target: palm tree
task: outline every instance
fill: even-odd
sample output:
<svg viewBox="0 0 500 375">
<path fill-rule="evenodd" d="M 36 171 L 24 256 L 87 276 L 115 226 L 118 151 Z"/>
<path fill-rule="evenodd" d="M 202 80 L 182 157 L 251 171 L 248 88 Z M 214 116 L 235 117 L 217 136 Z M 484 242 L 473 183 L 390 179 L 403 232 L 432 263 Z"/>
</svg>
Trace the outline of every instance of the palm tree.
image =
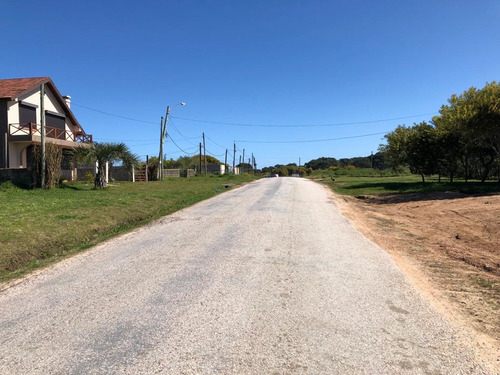
<svg viewBox="0 0 500 375">
<path fill-rule="evenodd" d="M 90 147 L 80 146 L 73 149 L 78 159 L 91 163 L 97 163 L 97 171 L 94 182 L 96 188 L 106 188 L 105 169 L 106 162 L 114 162 L 121 161 L 126 168 L 130 170 L 138 165 L 138 157 L 130 151 L 128 147 L 123 143 L 107 143 L 105 142 L 101 143 L 95 142 L 90 145 Z"/>
</svg>

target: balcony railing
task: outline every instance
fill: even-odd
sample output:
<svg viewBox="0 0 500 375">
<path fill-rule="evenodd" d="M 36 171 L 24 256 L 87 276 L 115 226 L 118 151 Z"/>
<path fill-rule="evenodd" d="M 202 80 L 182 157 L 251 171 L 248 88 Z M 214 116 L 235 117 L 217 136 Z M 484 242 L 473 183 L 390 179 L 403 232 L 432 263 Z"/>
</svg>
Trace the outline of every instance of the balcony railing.
<svg viewBox="0 0 500 375">
<path fill-rule="evenodd" d="M 49 126 L 45 126 L 45 136 L 49 138 L 71 141 L 79 143 L 85 143 L 89 144 L 92 143 L 92 135 L 83 133 L 74 133 L 65 129 L 58 128 Z M 11 136 L 34 135 L 41 136 L 41 125 L 34 123 L 29 123 L 25 124 L 9 124 L 9 133 Z"/>
</svg>

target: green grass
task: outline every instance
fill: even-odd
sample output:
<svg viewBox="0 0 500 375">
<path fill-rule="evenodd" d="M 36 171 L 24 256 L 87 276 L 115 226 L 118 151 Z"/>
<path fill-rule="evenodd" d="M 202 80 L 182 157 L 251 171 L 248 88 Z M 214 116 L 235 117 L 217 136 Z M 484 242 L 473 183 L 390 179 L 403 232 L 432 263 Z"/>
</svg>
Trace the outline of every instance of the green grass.
<svg viewBox="0 0 500 375">
<path fill-rule="evenodd" d="M 339 176 L 362 177 L 379 177 L 398 176 L 404 174 L 394 172 L 388 169 L 384 170 L 380 170 L 368 168 L 351 168 L 347 167 L 345 168 L 340 168 L 332 170 L 314 171 L 312 176 L 322 176 L 326 175 L 333 176 Z"/>
<path fill-rule="evenodd" d="M 331 187 L 333 191 L 341 194 L 354 196 L 363 195 L 378 195 L 401 194 L 419 193 L 424 194 L 448 191 L 459 192 L 467 194 L 483 194 L 496 193 L 500 192 L 500 184 L 493 181 L 483 183 L 476 181 L 471 181 L 467 182 L 461 181 L 457 181 L 453 183 L 445 182 L 438 183 L 436 178 L 428 178 L 426 183 L 422 184 L 421 177 L 414 175 L 386 176 L 388 177 L 372 176 L 364 176 L 360 177 L 352 176 L 338 176 L 325 174 L 322 176 L 316 176 L 323 179 L 324 183 Z M 332 181 L 332 176 L 336 181 Z"/>
<path fill-rule="evenodd" d="M 96 190 L 82 183 L 67 183 L 61 188 L 49 190 L 21 190 L 8 183 L 0 184 L 0 281 L 4 281 L 27 273 L 34 269 L 54 262 L 124 232 L 145 224 L 227 190 L 223 184 L 239 184 L 254 180 L 254 175 L 235 175 L 187 178 L 174 178 L 161 182 L 133 183 L 114 183 L 106 189 Z"/>
</svg>

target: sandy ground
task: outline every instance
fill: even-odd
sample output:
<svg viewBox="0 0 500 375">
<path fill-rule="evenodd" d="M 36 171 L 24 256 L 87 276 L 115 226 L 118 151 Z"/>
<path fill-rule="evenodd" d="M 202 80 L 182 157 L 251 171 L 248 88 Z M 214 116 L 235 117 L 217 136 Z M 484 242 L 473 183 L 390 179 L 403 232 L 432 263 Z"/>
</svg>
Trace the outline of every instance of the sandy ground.
<svg viewBox="0 0 500 375">
<path fill-rule="evenodd" d="M 333 199 L 356 227 L 390 254 L 396 262 L 424 294 L 428 296 L 438 307 L 458 322 L 468 325 L 477 337 L 477 341 L 487 354 L 500 364 L 500 195 L 480 196 L 469 196 L 458 193 L 436 193 L 431 195 L 414 195 L 375 197 L 371 196 L 349 197 L 333 194 Z"/>
</svg>

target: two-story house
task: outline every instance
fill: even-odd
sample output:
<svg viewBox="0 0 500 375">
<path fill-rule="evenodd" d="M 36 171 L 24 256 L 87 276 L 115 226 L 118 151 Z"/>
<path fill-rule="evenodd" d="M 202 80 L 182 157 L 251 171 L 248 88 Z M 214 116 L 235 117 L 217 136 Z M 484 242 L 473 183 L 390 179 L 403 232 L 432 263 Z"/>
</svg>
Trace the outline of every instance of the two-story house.
<svg viewBox="0 0 500 375">
<path fill-rule="evenodd" d="M 92 143 L 92 136 L 85 133 L 70 109 L 70 96 L 63 97 L 49 77 L 37 77 L 35 78 L 5 79 L 0 80 L 0 168 L 17 169 L 28 168 L 30 162 L 32 146 L 36 144 L 41 144 L 41 108 L 42 102 L 41 91 L 42 83 L 44 87 L 43 106 L 45 114 L 45 140 L 55 144 L 64 149 L 70 149 L 79 145 Z"/>
</svg>

